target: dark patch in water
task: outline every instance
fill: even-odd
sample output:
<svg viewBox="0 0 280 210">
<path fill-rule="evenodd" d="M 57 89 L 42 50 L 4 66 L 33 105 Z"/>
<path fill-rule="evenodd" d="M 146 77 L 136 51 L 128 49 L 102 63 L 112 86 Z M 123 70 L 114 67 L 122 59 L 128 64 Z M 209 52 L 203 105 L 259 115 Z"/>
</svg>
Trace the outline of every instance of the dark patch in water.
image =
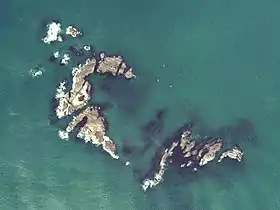
<svg viewBox="0 0 280 210">
<path fill-rule="evenodd" d="M 147 123 L 142 127 L 142 131 L 150 137 L 154 137 L 160 133 L 163 130 L 164 126 L 164 121 L 166 117 L 166 114 L 167 110 L 165 107 L 164 109 L 160 109 L 156 111 L 156 115 Z"/>
<path fill-rule="evenodd" d="M 122 148 L 122 153 L 127 156 L 132 154 L 133 150 L 132 148 L 127 145 L 123 145 Z"/>
<path fill-rule="evenodd" d="M 84 51 L 83 47 L 76 44 L 73 45 L 72 44 L 69 48 L 69 52 L 70 51 L 72 55 L 79 56 L 83 56 L 84 55 Z"/>
<path fill-rule="evenodd" d="M 203 120 L 203 119 L 198 113 L 198 111 L 194 110 L 189 110 L 188 116 L 195 125 L 195 128 L 201 137 L 202 136 L 214 136 L 221 137 L 226 146 L 238 145 L 242 145 L 243 143 L 247 143 L 252 146 L 256 146 L 258 139 L 255 128 L 253 122 L 246 118 L 239 118 L 235 124 L 225 125 L 213 130 L 208 127 Z"/>
<path fill-rule="evenodd" d="M 115 101 L 119 109 L 127 116 L 131 116 L 137 113 L 141 108 L 141 104 L 144 100 L 146 93 L 147 95 L 147 90 L 138 86 L 133 80 L 127 80 L 123 78 L 113 76 L 108 74 L 109 75 L 103 76 L 102 74 L 103 79 L 98 83 L 97 83 L 96 87 L 107 94 L 110 99 Z"/>
<path fill-rule="evenodd" d="M 241 144 L 245 141 L 245 142 L 251 144 L 249 145 L 255 146 L 257 143 L 258 137 L 257 137 L 253 123 L 249 120 L 244 118 L 242 118 L 238 120 L 236 124 L 223 126 L 211 132 L 210 131 L 211 135 L 218 136 L 220 137 L 229 144 L 236 144 L 240 145 Z M 228 143 L 227 139 L 228 140 L 230 141 Z"/>
<path fill-rule="evenodd" d="M 57 62 L 57 58 L 53 55 L 51 55 L 48 60 L 50 61 L 48 62 Z"/>
</svg>

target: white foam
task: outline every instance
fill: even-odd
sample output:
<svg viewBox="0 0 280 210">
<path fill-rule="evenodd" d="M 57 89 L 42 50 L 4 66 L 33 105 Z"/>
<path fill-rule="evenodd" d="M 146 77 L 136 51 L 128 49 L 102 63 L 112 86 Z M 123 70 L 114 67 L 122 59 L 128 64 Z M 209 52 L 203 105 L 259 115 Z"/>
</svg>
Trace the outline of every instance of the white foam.
<svg viewBox="0 0 280 210">
<path fill-rule="evenodd" d="M 91 50 L 91 46 L 90 45 L 86 45 L 82 48 L 86 51 L 90 51 Z"/>
<path fill-rule="evenodd" d="M 67 65 L 71 59 L 69 54 L 64 54 L 62 59 L 61 59 L 60 63 L 64 65 Z"/>
<path fill-rule="evenodd" d="M 67 115 L 68 114 L 64 112 L 68 110 L 67 108 L 66 110 L 64 106 L 67 104 L 65 89 L 66 91 L 66 89 L 65 85 L 66 81 L 62 81 L 59 85 L 58 89 L 57 87 L 57 92 L 55 96 L 55 97 L 59 102 L 59 103 L 56 109 L 56 114 L 59 119 Z M 66 104 L 65 102 L 66 99 Z"/>
<path fill-rule="evenodd" d="M 59 58 L 60 56 L 60 55 L 59 51 L 57 51 L 53 53 L 54 58 Z"/>
<path fill-rule="evenodd" d="M 31 69 L 30 68 L 29 73 L 31 76 L 31 77 L 36 78 L 43 75 L 43 69 L 41 68 L 33 68 L 35 69 Z"/>
<path fill-rule="evenodd" d="M 66 81 L 62 81 L 59 85 L 59 86 L 56 91 L 57 91 L 55 98 L 58 99 L 59 99 L 65 96 L 65 92 L 66 88 L 65 85 Z"/>
<path fill-rule="evenodd" d="M 42 39 L 46 44 L 50 44 L 51 42 L 58 41 L 62 42 L 63 41 L 61 35 L 60 37 L 61 29 L 61 24 L 59 23 L 53 22 L 47 25 L 47 27 L 48 31 L 47 29 L 47 35 Z"/>
<path fill-rule="evenodd" d="M 67 141 L 69 137 L 69 133 L 66 131 L 60 130 L 59 129 L 58 134 L 61 139 L 66 139 Z"/>
</svg>

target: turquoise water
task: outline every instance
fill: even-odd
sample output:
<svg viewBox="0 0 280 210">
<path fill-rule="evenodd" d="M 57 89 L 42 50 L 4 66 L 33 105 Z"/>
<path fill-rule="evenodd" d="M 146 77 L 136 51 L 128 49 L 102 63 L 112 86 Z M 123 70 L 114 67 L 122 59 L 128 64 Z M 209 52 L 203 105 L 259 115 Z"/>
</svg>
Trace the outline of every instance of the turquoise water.
<svg viewBox="0 0 280 210">
<path fill-rule="evenodd" d="M 280 156 L 278 151 L 280 134 L 278 128 L 280 116 L 279 84 L 280 42 L 279 11 L 280 1 L 191 1 L 98 1 L 92 0 L 75 2 L 50 0 L 46 2 L 5 0 L 0 5 L 0 37 L 1 73 L 0 82 L 1 112 L 2 126 L 0 126 L 1 139 L 0 156 L 0 209 L 53 209 L 133 210 L 192 209 L 220 210 L 247 209 L 280 209 L 280 169 L 278 162 Z M 59 67 L 49 62 L 48 58 L 54 50 L 67 50 L 68 45 L 75 42 L 81 44 L 91 44 L 99 51 L 122 55 L 135 70 L 137 74 L 137 80 L 126 82 L 120 79 L 92 78 L 96 87 L 95 101 L 110 101 L 112 108 L 105 111 L 109 124 L 109 134 L 115 140 L 121 151 L 123 144 L 135 148 L 129 158 L 132 167 L 126 167 L 121 163 L 112 159 L 99 149 L 73 141 L 63 141 L 56 136 L 62 122 L 50 125 L 48 117 L 51 112 L 50 103 L 58 83 L 70 74 L 71 67 Z M 222 165 L 210 165 L 196 175 L 185 172 L 180 174 L 171 171 L 166 174 L 165 182 L 153 190 L 143 194 L 139 186 L 138 176 L 146 173 L 151 163 L 151 159 L 157 148 L 174 130 L 187 121 L 194 121 L 197 127 L 207 135 L 222 127 L 228 143 L 239 142 L 245 152 L 244 164 L 238 165 L 227 161 Z M 62 44 L 46 45 L 40 40 L 44 35 L 44 22 L 57 18 L 63 25 L 74 24 L 83 29 L 85 35 L 80 39 L 69 39 Z M 154 117 L 156 110 L 166 108 L 167 112 L 162 132 L 151 137 L 139 129 Z M 28 70 L 41 63 L 45 70 L 43 76 L 35 79 L 29 76 Z M 247 119 L 238 128 L 228 127 L 237 125 L 239 119 Z M 149 148 L 145 153 L 140 149 L 149 144 Z M 104 90 L 104 85 L 109 86 L 110 92 Z"/>
</svg>

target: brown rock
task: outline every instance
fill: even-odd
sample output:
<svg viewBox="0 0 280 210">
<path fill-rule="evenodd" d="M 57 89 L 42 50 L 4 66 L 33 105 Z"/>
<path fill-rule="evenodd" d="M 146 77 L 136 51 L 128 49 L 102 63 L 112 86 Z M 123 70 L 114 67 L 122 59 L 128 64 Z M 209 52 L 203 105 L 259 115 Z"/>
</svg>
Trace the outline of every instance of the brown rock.
<svg viewBox="0 0 280 210">
<path fill-rule="evenodd" d="M 66 129 L 67 132 L 72 132 L 75 127 L 80 123 L 83 124 L 79 129 L 79 133 L 78 131 L 77 137 L 85 140 L 85 142 L 89 142 L 97 146 L 101 145 L 104 150 L 110 154 L 113 158 L 118 159 L 119 157 L 116 153 L 116 147 L 113 141 L 107 136 L 106 135 L 105 119 L 101 116 L 97 107 L 89 106 L 91 107 L 88 107 L 83 111 L 75 117 L 73 119 L 68 125 Z"/>
</svg>

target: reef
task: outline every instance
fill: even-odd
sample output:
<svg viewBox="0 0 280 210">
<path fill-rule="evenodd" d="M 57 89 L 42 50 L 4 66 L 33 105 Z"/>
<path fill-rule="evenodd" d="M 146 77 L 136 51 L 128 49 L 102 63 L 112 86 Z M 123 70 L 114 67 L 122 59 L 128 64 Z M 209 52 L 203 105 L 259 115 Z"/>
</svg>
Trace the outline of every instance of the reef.
<svg viewBox="0 0 280 210">
<path fill-rule="evenodd" d="M 172 166 L 183 168 L 185 167 L 190 168 L 194 171 L 196 171 L 200 168 L 206 165 L 210 162 L 214 160 L 217 155 L 221 150 L 223 145 L 223 141 L 221 138 L 215 137 L 203 139 L 194 139 L 191 134 L 191 129 L 189 128 L 184 130 L 181 134 L 180 138 L 173 140 L 170 146 L 166 148 L 162 155 L 160 155 L 160 159 L 156 167 L 155 172 L 153 172 L 151 178 L 145 178 L 141 186 L 145 192 L 148 188 L 152 188 L 157 185 L 163 181 L 163 176 L 169 165 L 174 165 Z M 226 150 L 227 151 L 223 152 L 219 159 L 219 163 L 223 158 L 228 157 L 236 159 L 240 162 L 242 159 L 243 154 L 239 148 L 238 150 L 236 146 L 235 148 Z"/>
</svg>

